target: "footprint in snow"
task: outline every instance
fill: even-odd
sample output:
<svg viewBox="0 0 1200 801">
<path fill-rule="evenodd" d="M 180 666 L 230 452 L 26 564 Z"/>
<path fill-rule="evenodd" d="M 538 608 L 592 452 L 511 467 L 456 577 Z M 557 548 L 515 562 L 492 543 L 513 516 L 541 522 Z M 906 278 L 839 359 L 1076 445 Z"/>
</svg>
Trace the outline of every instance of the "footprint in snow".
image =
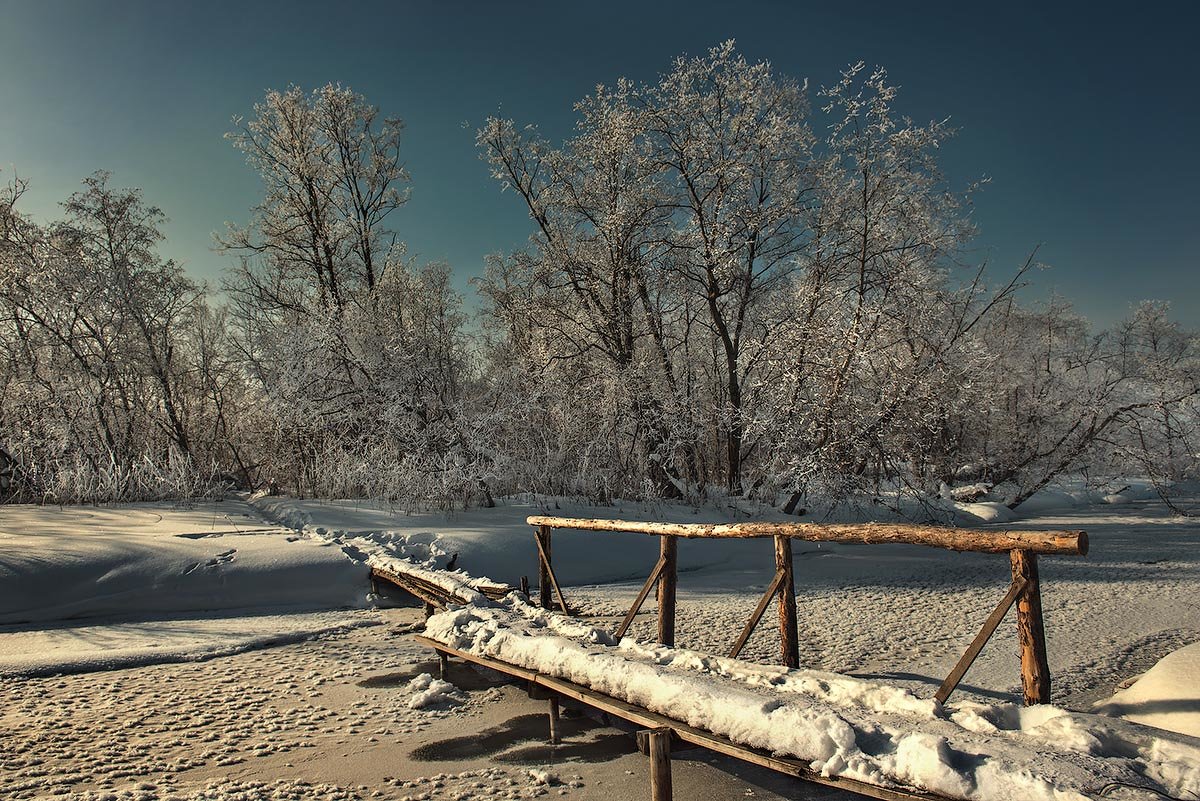
<svg viewBox="0 0 1200 801">
<path fill-rule="evenodd" d="M 221 564 L 232 562 L 236 553 L 236 549 L 230 549 L 230 550 L 223 552 L 205 563 L 209 567 L 214 567 Z"/>
</svg>

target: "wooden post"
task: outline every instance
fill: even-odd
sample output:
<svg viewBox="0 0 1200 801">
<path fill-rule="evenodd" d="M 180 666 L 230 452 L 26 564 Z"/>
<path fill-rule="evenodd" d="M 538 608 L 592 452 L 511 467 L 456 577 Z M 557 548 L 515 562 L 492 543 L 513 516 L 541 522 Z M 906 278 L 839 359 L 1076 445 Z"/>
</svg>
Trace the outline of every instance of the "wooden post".
<svg viewBox="0 0 1200 801">
<path fill-rule="evenodd" d="M 667 728 L 655 728 L 648 731 L 648 747 L 650 763 L 650 779 L 651 801 L 671 801 L 673 797 L 670 755 L 671 730 Z"/>
<path fill-rule="evenodd" d="M 1024 703 L 1030 705 L 1050 702 L 1051 689 L 1041 602 L 1039 580 L 1036 554 L 1023 550 L 1010 551 L 1013 581 L 1024 580 L 1025 585 L 1017 600 L 1017 620 Z"/>
<path fill-rule="evenodd" d="M 428 601 L 424 602 L 424 616 L 427 621 L 436 611 L 434 604 Z"/>
<path fill-rule="evenodd" d="M 448 680 L 448 656 L 443 652 L 438 652 L 439 662 L 439 677 L 444 681 Z"/>
<path fill-rule="evenodd" d="M 776 571 L 781 577 L 779 592 L 779 615 L 782 663 L 787 667 L 794 668 L 799 667 L 797 612 L 795 594 L 791 540 L 785 536 L 776 535 L 774 539 Z"/>
<path fill-rule="evenodd" d="M 521 594 L 525 596 L 527 601 L 529 597 L 529 582 L 528 577 L 524 575 L 520 577 L 520 582 L 519 587 Z"/>
<path fill-rule="evenodd" d="M 540 606 L 544 609 L 549 609 L 551 605 L 551 589 L 549 573 L 549 569 L 546 564 L 551 558 L 551 526 L 543 525 L 538 527 L 535 535 L 539 541 L 546 558 L 545 560 L 539 559 L 538 566 Z"/>
<path fill-rule="evenodd" d="M 660 536 L 660 560 L 663 565 L 658 587 L 658 642 L 668 646 L 674 646 L 675 630 L 677 578 L 677 537 L 669 535 Z"/>
<path fill-rule="evenodd" d="M 559 729 L 560 717 L 560 711 L 558 698 L 552 696 L 549 700 L 549 737 L 551 745 L 557 745 L 561 743 L 560 728 Z"/>
</svg>

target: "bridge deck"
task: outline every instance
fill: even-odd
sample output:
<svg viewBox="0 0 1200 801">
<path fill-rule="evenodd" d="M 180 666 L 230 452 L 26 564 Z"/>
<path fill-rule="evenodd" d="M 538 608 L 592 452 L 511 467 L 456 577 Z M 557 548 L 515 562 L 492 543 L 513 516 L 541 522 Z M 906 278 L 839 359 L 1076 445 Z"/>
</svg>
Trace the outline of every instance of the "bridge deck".
<svg viewBox="0 0 1200 801">
<path fill-rule="evenodd" d="M 735 743 L 731 740 L 569 681 L 543 674 L 500 660 L 463 651 L 424 636 L 414 635 L 414 640 L 445 656 L 451 656 L 475 663 L 525 682 L 530 690 L 539 687 L 557 697 L 567 698 L 644 728 L 670 730 L 674 738 L 805 781 L 833 787 L 884 801 L 950 801 L 947 797 L 912 788 L 897 788 L 883 787 L 851 779 L 822 775 L 810 769 L 804 762 L 775 755 Z"/>
</svg>

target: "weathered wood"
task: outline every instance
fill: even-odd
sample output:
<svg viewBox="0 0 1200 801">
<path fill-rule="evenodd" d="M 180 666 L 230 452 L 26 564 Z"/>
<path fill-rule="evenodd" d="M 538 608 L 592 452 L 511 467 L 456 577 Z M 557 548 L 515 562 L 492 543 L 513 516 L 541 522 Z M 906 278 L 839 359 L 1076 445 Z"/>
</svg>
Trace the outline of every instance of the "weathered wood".
<svg viewBox="0 0 1200 801">
<path fill-rule="evenodd" d="M 427 621 L 436 611 L 436 608 L 434 604 L 429 601 L 424 601 L 424 616 Z"/>
<path fill-rule="evenodd" d="M 436 651 L 442 651 L 545 688 L 598 710 L 602 716 L 610 715 L 642 728 L 669 727 L 680 740 L 805 781 L 839 788 L 883 801 L 946 801 L 947 797 L 912 788 L 887 788 L 852 779 L 822 775 L 812 770 L 805 761 L 776 755 L 735 743 L 726 738 L 670 718 L 566 680 L 540 674 L 498 659 L 460 650 L 423 636 L 413 634 L 413 640 Z"/>
<path fill-rule="evenodd" d="M 371 567 L 371 576 L 375 579 L 381 579 L 415 596 L 426 603 L 431 603 L 436 607 L 445 607 L 448 600 L 461 604 L 465 601 L 444 587 L 403 572 L 395 572 L 379 567 Z M 494 600 L 501 600 L 514 589 L 506 585 L 485 584 L 476 582 L 471 585 L 473 589 Z"/>
<path fill-rule="evenodd" d="M 1011 559 L 1013 580 L 1024 579 L 1025 585 L 1016 602 L 1018 635 L 1020 651 L 1024 703 L 1028 705 L 1050 703 L 1051 688 L 1040 594 L 1040 586 L 1036 554 L 1022 550 L 1012 550 Z"/>
<path fill-rule="evenodd" d="M 1086 555 L 1088 548 L 1087 533 L 1077 530 L 1034 531 L 1000 531 L 893 523 L 873 523 L 851 524 L 783 522 L 750 522 L 725 524 L 671 523 L 554 517 L 550 516 L 529 516 L 526 521 L 533 526 L 597 531 L 642 533 L 652 535 L 669 535 L 685 538 L 747 538 L 780 536 L 802 540 L 874 544 L 903 543 L 945 548 L 958 551 L 1001 553 L 1017 549 L 1043 554 Z"/>
<path fill-rule="evenodd" d="M 560 728 L 560 716 L 559 701 L 556 696 L 552 696 L 549 700 L 549 740 L 550 744 L 557 745 L 561 743 Z"/>
<path fill-rule="evenodd" d="M 664 566 L 664 560 L 660 557 L 643 586 L 626 616 L 615 633 L 615 637 L 619 640 L 624 637 L 649 593 L 661 576 Z"/>
<path fill-rule="evenodd" d="M 552 587 L 558 599 L 561 611 L 565 614 L 569 614 L 569 609 L 552 567 L 550 544 L 550 527 L 542 527 L 535 539 L 538 548 L 540 560 L 539 565 L 544 574 L 540 573 L 540 578 L 543 582 L 540 588 L 542 607 L 546 609 L 550 609 L 549 587 Z"/>
<path fill-rule="evenodd" d="M 658 586 L 658 642 L 668 646 L 674 646 L 675 633 L 677 579 L 677 555 L 678 541 L 674 536 L 666 535 L 660 537 L 660 561 L 663 565 Z"/>
<path fill-rule="evenodd" d="M 989 616 L 968 648 L 945 679 L 935 695 L 937 701 L 944 704 L 958 685 L 1019 595 L 1026 585 L 1025 578 L 1016 578 L 1011 584 L 1005 596 Z"/>
<path fill-rule="evenodd" d="M 527 599 L 529 598 L 529 582 L 528 577 L 524 575 L 520 577 L 519 589 L 522 595 Z"/>
<path fill-rule="evenodd" d="M 634 733 L 637 746 L 638 752 L 645 756 L 649 756 L 649 739 L 650 729 L 641 729 Z M 670 730 L 672 740 L 671 745 L 673 750 L 682 742 L 674 730 Z"/>
<path fill-rule="evenodd" d="M 730 653 L 729 658 L 737 658 L 760 621 L 769 603 L 776 595 L 784 577 L 782 573 L 777 570 L 773 579 L 764 593 Z"/>
<path fill-rule="evenodd" d="M 535 528 L 535 540 L 538 550 L 538 571 L 540 604 L 542 608 L 546 609 L 550 607 L 551 599 L 549 556 L 551 552 L 551 527 L 547 525 L 542 525 Z"/>
<path fill-rule="evenodd" d="M 445 682 L 448 678 L 448 658 L 445 652 L 439 652 L 439 677 Z"/>
<path fill-rule="evenodd" d="M 782 663 L 789 668 L 799 668 L 797 612 L 794 581 L 792 543 L 788 537 L 778 535 L 774 537 L 776 572 L 781 575 L 778 594 L 779 602 L 779 617 Z"/>
<path fill-rule="evenodd" d="M 667 728 L 657 728 L 649 731 L 648 738 L 650 769 L 650 792 L 652 801 L 672 801 L 673 795 L 670 754 L 671 730 Z"/>
</svg>

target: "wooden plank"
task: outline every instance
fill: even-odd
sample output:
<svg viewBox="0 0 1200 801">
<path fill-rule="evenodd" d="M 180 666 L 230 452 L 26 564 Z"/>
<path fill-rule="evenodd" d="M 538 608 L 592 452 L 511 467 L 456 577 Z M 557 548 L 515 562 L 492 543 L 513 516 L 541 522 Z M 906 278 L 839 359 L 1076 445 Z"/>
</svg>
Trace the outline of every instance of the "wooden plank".
<svg viewBox="0 0 1200 801">
<path fill-rule="evenodd" d="M 1051 684 L 1047 655 L 1040 592 L 1040 586 L 1036 554 L 1027 551 L 1013 550 L 1010 556 L 1014 583 L 1020 578 L 1025 580 L 1025 585 L 1017 601 L 1017 623 L 1020 651 L 1024 704 L 1030 705 L 1050 702 Z"/>
<path fill-rule="evenodd" d="M 427 604 L 432 604 L 438 607 L 445 607 L 448 594 L 444 589 L 435 587 L 427 582 L 422 582 L 401 574 L 395 574 L 379 568 L 373 568 L 372 572 L 376 577 L 384 579 L 418 598 Z"/>
<path fill-rule="evenodd" d="M 419 635 L 413 635 L 414 641 L 431 648 L 547 688 L 562 695 L 642 728 L 670 728 L 680 740 L 806 781 L 842 789 L 884 801 L 955 801 L 947 797 L 913 788 L 883 787 L 852 779 L 822 775 L 811 770 L 805 762 L 792 758 L 782 757 L 735 743 L 727 738 L 694 727 L 571 682 L 531 671 L 495 658 L 476 655 Z"/>
<path fill-rule="evenodd" d="M 496 670 L 527 682 L 534 683 L 538 675 L 535 671 L 528 670 L 515 665 L 488 657 L 477 655 L 451 647 L 441 642 L 422 635 L 412 634 L 412 639 L 419 644 L 437 651 L 451 655 L 476 664 Z"/>
<path fill-rule="evenodd" d="M 674 647 L 675 635 L 676 602 L 677 586 L 677 556 L 678 540 L 673 536 L 665 535 L 660 538 L 660 560 L 663 564 L 658 589 L 658 643 Z"/>
<path fill-rule="evenodd" d="M 772 581 L 763 595 L 739 637 L 730 653 L 729 658 L 737 658 L 746 643 L 758 624 L 771 600 L 776 594 L 783 579 L 783 574 L 777 570 Z"/>
<path fill-rule="evenodd" d="M 782 576 L 779 587 L 779 615 L 781 654 L 782 664 L 790 668 L 799 668 L 797 614 L 794 583 L 792 542 L 789 538 L 778 535 L 774 537 L 776 572 Z"/>
<path fill-rule="evenodd" d="M 670 754 L 670 746 L 672 733 L 670 728 L 660 727 L 648 731 L 648 746 L 650 766 L 650 789 L 651 801 L 672 801 L 673 797 Z"/>
<path fill-rule="evenodd" d="M 615 637 L 619 640 L 624 637 L 649 593 L 661 575 L 664 565 L 664 560 L 660 557 L 624 619 L 615 633 Z"/>
<path fill-rule="evenodd" d="M 958 685 L 1019 595 L 1026 585 L 1024 577 L 1014 580 L 1005 596 L 989 616 L 974 639 L 935 694 L 936 700 L 944 704 Z"/>
<path fill-rule="evenodd" d="M 744 538 L 781 536 L 802 540 L 874 544 L 903 543 L 945 548 L 958 551 L 1001 553 L 1019 549 L 1034 553 L 1070 555 L 1085 555 L 1089 547 L 1086 532 L 1078 530 L 1030 531 L 999 531 L 899 523 L 864 523 L 860 524 L 751 522 L 726 524 L 672 523 L 536 516 L 529 516 L 526 521 L 533 526 L 595 531 L 640 533 L 652 535 L 669 535 L 686 538 Z"/>
<path fill-rule="evenodd" d="M 543 527 L 544 535 L 535 538 L 540 556 L 540 567 L 545 571 L 544 577 L 548 579 L 558 599 L 561 611 L 565 614 L 569 614 L 569 610 L 551 564 L 550 537 L 548 527 Z M 543 608 L 549 609 L 549 596 L 545 583 L 540 587 L 542 598 Z"/>
<path fill-rule="evenodd" d="M 373 579 L 382 579 L 416 596 L 423 601 L 444 608 L 447 602 L 453 594 L 445 588 L 405 573 L 399 573 L 378 567 L 371 567 L 371 575 Z M 494 600 L 501 599 L 511 592 L 512 588 L 506 585 L 477 584 L 471 588 Z M 455 595 L 454 599 L 457 604 L 464 601 Z"/>
</svg>

